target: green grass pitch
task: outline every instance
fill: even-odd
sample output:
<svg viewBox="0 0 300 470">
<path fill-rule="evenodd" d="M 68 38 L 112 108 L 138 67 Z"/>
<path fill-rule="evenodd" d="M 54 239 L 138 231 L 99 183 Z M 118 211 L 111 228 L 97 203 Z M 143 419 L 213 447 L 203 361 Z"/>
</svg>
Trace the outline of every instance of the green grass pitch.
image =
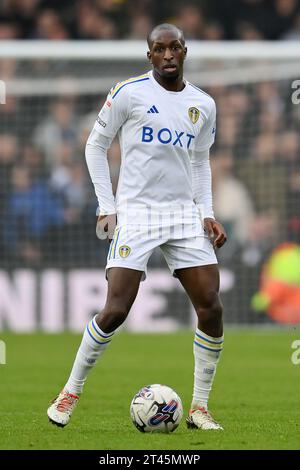
<svg viewBox="0 0 300 470">
<path fill-rule="evenodd" d="M 69 425 L 65 429 L 58 428 L 49 423 L 46 414 L 47 405 L 64 384 L 70 370 L 81 336 L 72 334 L 50 335 L 41 334 L 27 335 L 1 334 L 0 338 L 6 342 L 7 354 L 7 365 L 0 365 L 0 449 L 95 449 L 99 450 L 130 449 L 159 450 L 185 449 L 197 451 L 207 449 L 300 449 L 300 410 L 299 403 L 300 365 L 293 365 L 291 361 L 291 344 L 296 339 L 300 339 L 300 331 L 292 328 L 288 330 L 226 330 L 225 335 L 225 345 L 210 401 L 210 409 L 224 427 L 224 432 L 208 432 L 187 429 L 184 420 L 173 434 L 142 434 L 134 428 L 129 416 L 129 406 L 133 395 L 143 386 L 150 383 L 164 383 L 174 388 L 182 398 L 186 414 L 190 403 L 193 379 L 192 332 L 182 332 L 174 334 L 130 334 L 123 332 L 117 335 L 101 360 L 89 376 L 83 395 Z"/>
</svg>

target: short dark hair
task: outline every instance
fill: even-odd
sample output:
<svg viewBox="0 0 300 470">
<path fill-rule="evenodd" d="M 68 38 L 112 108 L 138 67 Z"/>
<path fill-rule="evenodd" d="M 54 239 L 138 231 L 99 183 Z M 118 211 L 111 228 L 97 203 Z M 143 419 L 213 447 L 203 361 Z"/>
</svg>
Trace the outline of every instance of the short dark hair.
<svg viewBox="0 0 300 470">
<path fill-rule="evenodd" d="M 168 23 L 163 23 L 154 27 L 147 37 L 147 42 L 150 49 L 154 40 L 152 38 L 155 33 L 158 32 L 165 30 L 170 31 L 176 31 L 184 44 L 185 44 L 185 41 L 183 31 L 175 25 Z"/>
</svg>

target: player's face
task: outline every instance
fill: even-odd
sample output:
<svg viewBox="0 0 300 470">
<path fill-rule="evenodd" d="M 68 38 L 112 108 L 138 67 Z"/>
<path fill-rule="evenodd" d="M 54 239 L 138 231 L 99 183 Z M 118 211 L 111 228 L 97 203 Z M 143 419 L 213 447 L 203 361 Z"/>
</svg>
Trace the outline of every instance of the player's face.
<svg viewBox="0 0 300 470">
<path fill-rule="evenodd" d="M 169 31 L 161 31 L 156 35 L 154 36 L 151 48 L 147 55 L 149 60 L 152 64 L 155 71 L 163 78 L 176 78 L 181 75 L 182 75 L 183 65 L 187 50 L 177 32 Z"/>
</svg>

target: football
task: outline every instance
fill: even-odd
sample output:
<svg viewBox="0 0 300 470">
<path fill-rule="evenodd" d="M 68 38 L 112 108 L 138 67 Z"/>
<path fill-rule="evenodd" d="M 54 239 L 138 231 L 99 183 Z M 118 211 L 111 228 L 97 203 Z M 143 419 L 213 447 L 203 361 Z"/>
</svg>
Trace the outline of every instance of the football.
<svg viewBox="0 0 300 470">
<path fill-rule="evenodd" d="M 177 393 L 173 389 L 168 386 L 159 384 L 154 384 L 143 387 L 133 398 L 130 407 L 130 413 L 133 423 L 140 432 L 160 432 L 167 433 L 172 432 L 178 427 L 183 415 L 183 409 L 181 400 Z"/>
</svg>

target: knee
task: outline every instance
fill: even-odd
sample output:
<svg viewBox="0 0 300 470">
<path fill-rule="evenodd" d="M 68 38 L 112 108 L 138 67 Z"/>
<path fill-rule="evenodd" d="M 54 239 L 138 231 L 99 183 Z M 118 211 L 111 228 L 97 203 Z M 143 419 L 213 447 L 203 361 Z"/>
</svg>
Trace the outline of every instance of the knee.
<svg viewBox="0 0 300 470">
<path fill-rule="evenodd" d="M 223 313 L 223 308 L 219 296 L 217 292 L 211 292 L 206 295 L 196 307 L 196 312 L 199 320 L 203 320 L 207 319 L 212 320 L 221 320 Z"/>
<path fill-rule="evenodd" d="M 105 332 L 109 332 L 114 330 L 118 328 L 126 319 L 129 312 L 129 308 L 124 303 L 120 302 L 112 302 L 106 304 L 106 305 L 102 312 L 97 315 L 96 320 L 100 328 Z"/>
</svg>

